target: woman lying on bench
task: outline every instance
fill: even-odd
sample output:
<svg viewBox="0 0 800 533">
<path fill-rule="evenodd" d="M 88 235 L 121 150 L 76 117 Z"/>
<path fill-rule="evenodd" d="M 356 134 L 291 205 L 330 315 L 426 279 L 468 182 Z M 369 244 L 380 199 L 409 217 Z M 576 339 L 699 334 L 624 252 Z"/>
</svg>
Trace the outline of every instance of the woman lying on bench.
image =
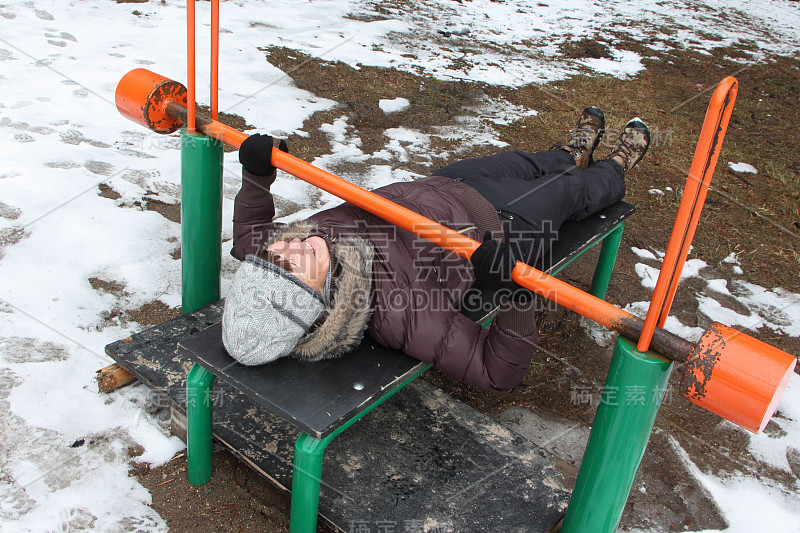
<svg viewBox="0 0 800 533">
<path fill-rule="evenodd" d="M 239 158 L 243 166 L 243 185 L 235 200 L 232 256 L 244 261 L 236 274 L 226 300 L 222 324 L 224 344 L 229 354 L 244 365 L 259 365 L 289 355 L 308 361 L 337 357 L 358 346 L 365 332 L 382 345 L 400 350 L 467 383 L 495 391 L 509 390 L 524 379 L 538 340 L 532 294 L 511 282 L 510 273 L 517 260 L 534 265 L 547 252 L 563 221 L 582 218 L 618 202 L 625 195 L 625 173 L 642 158 L 651 140 L 647 126 L 637 118 L 627 123 L 609 157 L 594 162 L 592 155 L 604 132 L 604 114 L 596 107 L 585 108 L 567 143 L 536 154 L 514 151 L 456 162 L 441 169 L 428 178 L 384 186 L 373 192 L 482 243 L 470 262 L 348 203 L 322 211 L 304 221 L 286 225 L 273 222 L 275 210 L 270 188 L 277 174 L 270 162 L 273 138 L 254 134 L 241 145 Z M 500 311 L 491 327 L 484 329 L 458 311 L 463 294 L 476 282 L 488 288 L 501 289 Z"/>
</svg>

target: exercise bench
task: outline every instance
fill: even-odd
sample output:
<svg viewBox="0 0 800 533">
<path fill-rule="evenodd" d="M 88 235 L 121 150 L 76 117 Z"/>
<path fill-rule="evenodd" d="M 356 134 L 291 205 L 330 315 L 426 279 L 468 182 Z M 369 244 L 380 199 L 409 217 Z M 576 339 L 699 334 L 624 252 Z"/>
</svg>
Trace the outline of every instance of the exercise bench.
<svg viewBox="0 0 800 533">
<path fill-rule="evenodd" d="M 107 346 L 105 351 L 121 365 L 168 399 L 177 411 L 186 411 L 188 472 L 190 482 L 201 485 L 211 478 L 212 435 L 253 467 L 291 494 L 290 530 L 294 533 L 315 532 L 318 514 L 333 529 L 367 531 L 383 523 L 393 531 L 413 530 L 419 531 L 545 531 L 559 518 L 569 495 L 553 457 L 425 382 L 410 383 L 432 366 L 366 339 L 357 349 L 341 358 L 307 364 L 287 357 L 259 367 L 244 367 L 228 356 L 221 342 L 221 316 L 224 304 L 220 301 Z M 551 264 L 539 267 L 553 275 L 594 246 L 602 243 L 590 290 L 593 295 L 604 299 L 625 224 L 635 207 L 623 201 L 584 220 L 564 223 L 550 255 Z M 465 314 L 485 327 L 491 322 L 495 309 L 480 306 Z M 323 455 L 334 440 L 328 455 L 326 474 L 322 477 Z M 363 418 L 358 431 L 344 431 Z M 381 405 L 370 417 L 363 417 Z"/>
</svg>

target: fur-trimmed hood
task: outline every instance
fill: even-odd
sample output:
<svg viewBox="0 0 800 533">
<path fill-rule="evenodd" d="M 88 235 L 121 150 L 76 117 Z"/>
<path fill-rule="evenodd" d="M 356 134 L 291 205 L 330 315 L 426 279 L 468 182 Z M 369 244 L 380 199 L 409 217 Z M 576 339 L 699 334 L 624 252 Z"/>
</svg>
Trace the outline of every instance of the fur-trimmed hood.
<svg viewBox="0 0 800 533">
<path fill-rule="evenodd" d="M 263 249 L 278 241 L 289 241 L 294 238 L 305 239 L 311 236 L 319 236 L 324 238 L 328 244 L 331 254 L 333 274 L 330 303 L 322 316 L 311 330 L 304 336 L 293 350 L 292 355 L 302 360 L 311 362 L 337 357 L 349 351 L 360 343 L 372 315 L 372 264 L 374 253 L 374 248 L 371 242 L 361 237 L 351 234 L 331 237 L 323 232 L 313 222 L 301 221 L 284 226 L 276 230 L 268 241 L 263 244 Z"/>
</svg>

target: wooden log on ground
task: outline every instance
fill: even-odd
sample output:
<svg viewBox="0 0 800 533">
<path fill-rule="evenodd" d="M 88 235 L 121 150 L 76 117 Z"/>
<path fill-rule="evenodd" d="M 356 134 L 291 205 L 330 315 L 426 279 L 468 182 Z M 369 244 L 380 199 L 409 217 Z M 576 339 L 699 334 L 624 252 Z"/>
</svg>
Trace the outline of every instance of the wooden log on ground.
<svg viewBox="0 0 800 533">
<path fill-rule="evenodd" d="M 135 376 L 116 363 L 97 371 L 98 392 L 110 392 L 126 385 L 136 380 Z"/>
</svg>

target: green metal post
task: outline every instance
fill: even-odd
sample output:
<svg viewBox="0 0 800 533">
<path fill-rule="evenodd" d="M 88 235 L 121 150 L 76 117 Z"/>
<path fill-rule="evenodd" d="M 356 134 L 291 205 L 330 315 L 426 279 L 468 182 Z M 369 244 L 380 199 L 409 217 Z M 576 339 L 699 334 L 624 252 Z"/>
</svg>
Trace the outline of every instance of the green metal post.
<svg viewBox="0 0 800 533">
<path fill-rule="evenodd" d="M 430 368 L 433 364 L 427 364 L 410 376 L 400 385 L 357 414 L 330 434 L 321 439 L 317 439 L 305 433 L 301 433 L 295 443 L 294 461 L 291 492 L 290 533 L 315 533 L 316 529 L 323 458 L 324 452 L 332 440 L 405 387 Z"/>
<path fill-rule="evenodd" d="M 624 229 L 624 221 L 614 229 L 603 241 L 601 250 L 595 270 L 590 290 L 590 294 L 601 299 L 605 299 L 606 294 L 617 255 Z"/>
<path fill-rule="evenodd" d="M 612 533 L 616 530 L 637 471 L 639 467 L 667 386 L 673 363 L 653 352 L 638 352 L 635 342 L 619 337 L 586 449 L 561 531 L 565 533 L 591 532 L 596 533 Z"/>
<path fill-rule="evenodd" d="M 212 405 L 212 386 L 216 376 L 201 366 L 194 364 L 187 377 L 187 472 L 189 482 L 193 485 L 202 485 L 210 481 L 212 469 Z"/>
<path fill-rule="evenodd" d="M 188 313 L 220 299 L 220 287 L 222 203 L 222 170 L 223 144 L 215 139 L 183 130 L 181 136 L 181 218 L 182 312 Z M 195 363 L 187 378 L 187 469 L 189 482 L 194 485 L 201 485 L 210 481 L 212 464 L 212 385 L 216 376 Z"/>
<path fill-rule="evenodd" d="M 181 136 L 181 207 L 182 311 L 187 313 L 218 300 L 220 296 L 221 239 L 222 211 L 222 164 L 223 146 L 221 142 L 206 136 L 190 133 L 184 130 Z"/>
<path fill-rule="evenodd" d="M 316 531 L 322 468 L 324 451 L 332 440 L 333 435 L 320 440 L 316 439 L 303 432 L 297 439 L 295 444 L 291 499 L 290 524 L 290 533 L 312 533 Z"/>
</svg>

